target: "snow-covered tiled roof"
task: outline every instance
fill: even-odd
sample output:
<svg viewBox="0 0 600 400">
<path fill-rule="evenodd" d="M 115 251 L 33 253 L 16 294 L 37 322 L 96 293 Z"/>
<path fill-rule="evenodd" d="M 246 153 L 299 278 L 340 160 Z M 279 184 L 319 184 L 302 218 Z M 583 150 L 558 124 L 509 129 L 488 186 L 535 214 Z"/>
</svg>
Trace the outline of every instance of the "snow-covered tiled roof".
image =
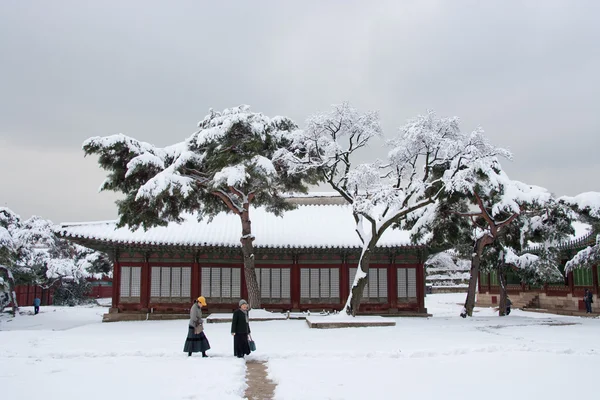
<svg viewBox="0 0 600 400">
<path fill-rule="evenodd" d="M 250 210 L 255 247 L 282 248 L 338 248 L 361 247 L 355 228 L 351 207 L 347 205 L 301 205 L 296 209 L 285 213 L 283 217 L 277 217 L 261 208 L 255 208 Z M 116 221 L 91 222 L 87 223 L 64 223 L 58 231 L 63 237 L 89 239 L 106 242 L 129 244 L 192 246 L 240 246 L 241 222 L 237 215 L 220 213 L 209 223 L 205 220 L 198 222 L 194 216 L 188 215 L 182 224 L 172 223 L 164 227 L 154 227 L 144 231 L 141 227 L 133 232 L 126 228 L 116 228 Z M 408 232 L 389 228 L 379 241 L 379 247 L 411 246 Z"/>
<path fill-rule="evenodd" d="M 569 236 L 569 240 L 576 240 L 585 237 L 591 233 L 593 229 L 592 226 L 586 223 L 581 222 L 577 221 L 575 221 L 571 223 L 575 231 L 575 233 L 574 234 Z"/>
</svg>

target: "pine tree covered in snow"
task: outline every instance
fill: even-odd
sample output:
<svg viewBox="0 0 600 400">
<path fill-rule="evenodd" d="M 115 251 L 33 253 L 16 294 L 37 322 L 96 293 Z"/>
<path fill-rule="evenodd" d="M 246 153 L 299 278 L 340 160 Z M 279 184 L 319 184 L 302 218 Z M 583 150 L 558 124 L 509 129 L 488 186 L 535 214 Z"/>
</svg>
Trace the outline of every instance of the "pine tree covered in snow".
<svg viewBox="0 0 600 400">
<path fill-rule="evenodd" d="M 575 268 L 589 268 L 594 266 L 600 264 L 600 192 L 586 192 L 573 197 L 564 196 L 559 199 L 560 202 L 569 206 L 576 212 L 581 220 L 591 225 L 593 229 L 593 234 L 595 234 L 595 244 L 591 245 L 580 251 L 570 260 L 566 264 L 565 269 L 567 273 Z"/>
<path fill-rule="evenodd" d="M 17 256 L 17 243 L 13 239 L 12 234 L 18 227 L 20 217 L 6 207 L 0 207 L 0 283 L 2 295 L 0 302 L 0 313 L 12 300 L 13 306 L 13 313 L 15 316 L 18 307 L 15 290 L 15 282 L 13 272 Z"/>
<path fill-rule="evenodd" d="M 106 255 L 69 242 L 56 236 L 54 232 L 55 227 L 51 222 L 35 215 L 24 221 L 16 214 L 9 209 L 2 207 L 0 211 L 0 271 L 4 275 L 3 280 L 10 283 L 11 300 L 16 300 L 14 289 L 14 284 L 33 284 L 48 288 L 62 282 L 79 282 L 88 277 L 94 276 L 99 277 L 110 272 L 111 264 Z"/>
<path fill-rule="evenodd" d="M 170 221 L 182 221 L 183 213 L 193 213 L 200 219 L 206 217 L 210 218 L 221 212 L 230 212 L 239 216 L 241 224 L 241 241 L 250 305 L 255 308 L 261 307 L 260 292 L 254 268 L 255 263 L 251 222 L 251 206 L 262 206 L 278 216 L 295 206 L 285 201 L 281 194 L 287 192 L 306 192 L 307 175 L 301 173 L 290 175 L 287 166 L 276 157 L 280 149 L 288 147 L 292 136 L 297 127 L 293 121 L 284 117 L 270 118 L 262 114 L 250 112 L 249 106 L 240 106 L 219 112 L 211 111 L 199 124 L 199 130 L 183 142 L 164 148 L 159 148 L 123 135 L 90 138 L 83 145 L 84 153 L 99 155 L 99 165 L 110 173 L 100 189 L 122 192 L 126 198 L 118 202 L 120 226 L 128 226 L 133 229 L 139 226 L 146 228 L 157 225 L 165 225 Z"/>
<path fill-rule="evenodd" d="M 519 266 L 536 276 L 542 276 L 546 279 L 557 278 L 557 253 L 549 249 L 551 243 L 558 244 L 557 240 L 566 236 L 571 228 L 569 219 L 556 203 L 552 207 L 552 197 L 545 189 L 509 179 L 502 169 L 498 160 L 487 159 L 483 162 L 474 163 L 460 179 L 452 180 L 456 185 L 447 185 L 442 201 L 433 206 L 428 218 L 424 219 L 418 214 L 408 217 L 405 226 L 412 229 L 413 238 L 418 241 L 427 240 L 432 246 L 449 246 L 459 250 L 464 256 L 470 253 L 471 263 L 471 276 L 466 300 L 462 316 L 471 315 L 474 307 L 478 276 L 482 261 L 497 268 L 505 264 L 498 259 L 499 255 L 518 254 L 523 248 L 529 237 L 544 238 L 544 257 L 535 256 L 537 261 L 528 264 L 512 259 Z M 500 155 L 510 158 L 510 153 L 499 150 Z M 541 221 L 554 222 L 545 226 Z M 500 246 L 495 248 L 487 247 L 493 245 Z M 464 170 L 458 170 L 459 175 Z"/>
<path fill-rule="evenodd" d="M 435 215 L 441 199 L 451 193 L 468 191 L 475 179 L 472 175 L 494 163 L 496 155 L 507 153 L 489 144 L 480 129 L 468 134 L 459 131 L 458 118 L 439 118 L 432 112 L 419 116 L 400 128 L 399 135 L 387 143 L 390 149 L 386 160 L 360 165 L 353 164 L 353 157 L 358 150 L 366 146 L 371 138 L 382 135 L 378 114 L 374 112 L 361 114 L 345 103 L 334 107 L 330 113 L 317 114 L 308 120 L 306 129 L 295 134 L 292 149 L 279 156 L 290 165 L 292 173 L 311 171 L 319 176 L 352 205 L 357 234 L 364 245 L 350 295 L 345 306 L 345 312 L 355 315 L 358 310 L 367 281 L 371 254 L 383 233 L 389 228 L 410 220 L 413 227 L 425 227 Z"/>
<path fill-rule="evenodd" d="M 519 215 L 501 229 L 493 242 L 486 246 L 482 255 L 482 266 L 484 270 L 491 270 L 496 272 L 500 288 L 499 316 L 505 315 L 507 294 L 507 274 L 509 269 L 520 278 L 520 282 L 536 285 L 564 281 L 564 276 L 560 270 L 561 264 L 561 252 L 558 246 L 566 240 L 568 236 L 574 233 L 572 225 L 574 214 L 564 206 L 551 199 L 544 205 L 528 204 Z"/>
</svg>

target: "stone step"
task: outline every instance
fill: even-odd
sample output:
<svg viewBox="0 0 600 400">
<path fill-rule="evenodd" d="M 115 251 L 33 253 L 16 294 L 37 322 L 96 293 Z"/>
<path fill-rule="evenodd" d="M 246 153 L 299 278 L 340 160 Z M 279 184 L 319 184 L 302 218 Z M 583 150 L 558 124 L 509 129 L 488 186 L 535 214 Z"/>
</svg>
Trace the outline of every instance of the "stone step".
<svg viewBox="0 0 600 400">
<path fill-rule="evenodd" d="M 560 315 L 573 316 L 592 318 L 600 317 L 600 313 L 598 312 L 587 313 L 584 311 L 578 311 L 559 309 L 552 309 L 530 308 L 523 308 L 523 311 L 542 313 L 547 313 Z"/>
<path fill-rule="evenodd" d="M 135 321 L 156 320 L 175 320 L 190 319 L 189 314 L 170 314 L 148 313 L 108 313 L 103 315 L 102 323 L 103 322 Z"/>
</svg>

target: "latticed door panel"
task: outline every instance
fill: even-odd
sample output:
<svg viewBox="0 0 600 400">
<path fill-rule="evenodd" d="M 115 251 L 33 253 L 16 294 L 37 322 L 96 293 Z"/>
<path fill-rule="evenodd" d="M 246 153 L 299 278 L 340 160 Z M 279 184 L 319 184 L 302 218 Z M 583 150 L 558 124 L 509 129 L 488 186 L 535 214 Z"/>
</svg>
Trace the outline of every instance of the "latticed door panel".
<svg viewBox="0 0 600 400">
<path fill-rule="evenodd" d="M 573 271 L 573 275 L 574 285 L 576 286 L 591 287 L 593 284 L 593 278 L 592 269 L 588 268 L 575 268 Z"/>
<path fill-rule="evenodd" d="M 151 267 L 151 276 L 150 303 L 189 303 L 191 294 L 191 267 L 180 267 L 158 266 Z"/>
<path fill-rule="evenodd" d="M 214 303 L 237 303 L 241 297 L 241 269 L 228 267 L 201 267 L 201 294 L 206 298 L 207 302 Z"/>
<path fill-rule="evenodd" d="M 141 267 L 129 267 L 125 266 L 121 268 L 120 297 L 120 303 L 140 303 L 141 283 Z"/>
<path fill-rule="evenodd" d="M 363 302 L 372 303 L 387 303 L 388 299 L 388 276 L 386 268 L 369 268 L 368 282 L 363 290 Z M 351 290 L 353 285 L 357 269 L 358 268 L 349 268 L 349 290 Z"/>
<path fill-rule="evenodd" d="M 397 268 L 397 283 L 398 301 L 401 302 L 408 303 L 417 302 L 417 282 L 416 269 L 412 268 Z"/>
<path fill-rule="evenodd" d="M 255 269 L 260 290 L 262 302 L 268 304 L 291 303 L 290 290 L 291 279 L 290 281 L 291 272 L 290 268 L 261 268 L 263 267 Z"/>
<path fill-rule="evenodd" d="M 301 303 L 308 304 L 312 303 L 319 304 L 336 304 L 340 303 L 340 295 L 339 291 L 340 277 L 340 272 L 339 268 L 300 268 L 300 275 L 301 279 L 300 291 Z"/>
</svg>

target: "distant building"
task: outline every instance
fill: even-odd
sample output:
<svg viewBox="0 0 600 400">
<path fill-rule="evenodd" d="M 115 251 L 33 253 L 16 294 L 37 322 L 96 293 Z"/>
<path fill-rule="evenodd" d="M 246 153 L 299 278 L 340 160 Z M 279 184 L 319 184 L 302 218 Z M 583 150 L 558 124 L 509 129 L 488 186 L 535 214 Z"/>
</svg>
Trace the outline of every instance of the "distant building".
<svg viewBox="0 0 600 400">
<path fill-rule="evenodd" d="M 572 314 L 585 313 L 585 305 L 583 301 L 583 296 L 586 288 L 592 289 L 594 296 L 594 304 L 598 303 L 600 264 L 590 268 L 576 269 L 566 274 L 565 281 L 561 283 L 551 283 L 537 286 L 522 283 L 518 275 L 510 270 L 507 274 L 507 291 L 515 308 L 523 308 L 547 310 L 556 313 Z M 485 307 L 498 306 L 500 289 L 496 272 L 480 273 L 479 282 L 479 292 L 477 296 L 477 305 Z M 578 251 L 595 244 L 596 233 L 589 230 L 586 234 L 566 243 L 561 246 L 563 256 L 562 265 L 562 271 L 564 275 L 564 266 Z"/>
<path fill-rule="evenodd" d="M 470 274 L 471 261 L 459 258 L 452 250 L 438 253 L 427 259 L 425 263 L 426 281 L 427 288 L 431 288 L 431 293 L 456 292 L 467 291 Z"/>
</svg>

